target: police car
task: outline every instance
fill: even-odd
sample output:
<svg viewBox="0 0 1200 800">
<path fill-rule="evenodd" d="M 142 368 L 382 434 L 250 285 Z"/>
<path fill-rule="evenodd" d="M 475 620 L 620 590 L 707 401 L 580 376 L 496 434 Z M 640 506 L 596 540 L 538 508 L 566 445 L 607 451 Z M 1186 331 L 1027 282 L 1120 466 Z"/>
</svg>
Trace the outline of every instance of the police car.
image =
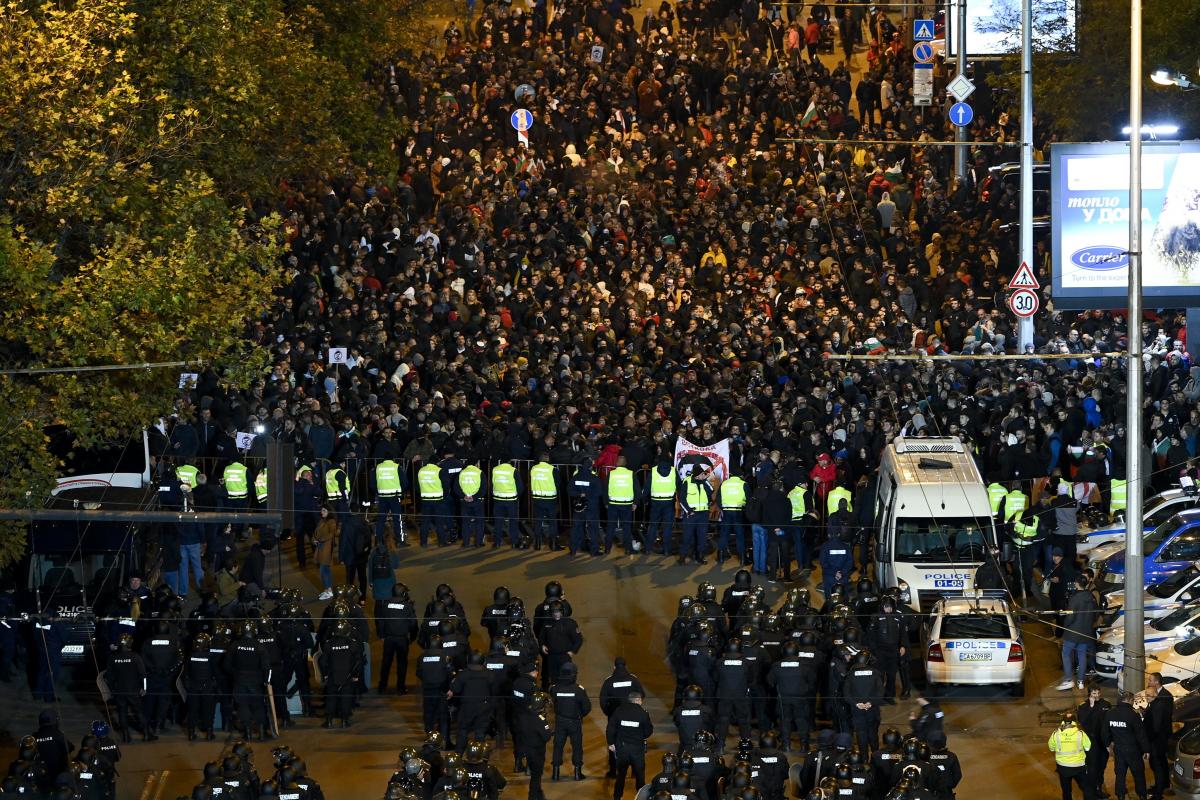
<svg viewBox="0 0 1200 800">
<path fill-rule="evenodd" d="M 1153 620 L 1171 613 L 1182 605 L 1200 601 L 1200 562 L 1195 562 L 1188 567 L 1175 573 L 1165 580 L 1147 587 L 1144 593 L 1144 616 L 1146 620 Z M 1104 595 L 1105 610 L 1103 616 L 1103 626 L 1119 625 L 1124 615 L 1124 605 L 1125 593 L 1123 589 Z"/>
<path fill-rule="evenodd" d="M 1190 479 L 1186 488 L 1170 489 L 1156 495 L 1145 502 L 1143 516 L 1143 533 L 1148 534 L 1179 511 L 1200 507 L 1200 494 Z M 1077 541 L 1077 552 L 1086 555 L 1090 561 L 1100 562 L 1125 547 L 1126 529 L 1125 521 L 1121 518 L 1118 522 L 1079 533 Z"/>
<path fill-rule="evenodd" d="M 978 592 L 971 595 L 943 598 L 934 605 L 927 627 L 926 647 L 924 658 L 927 684 L 1004 685 L 1016 697 L 1024 693 L 1025 655 L 1021 632 L 1008 603 L 1002 596 L 987 592 Z"/>
<path fill-rule="evenodd" d="M 1200 628 L 1200 604 L 1188 604 L 1156 619 L 1147 621 L 1144 627 L 1143 638 L 1146 650 L 1161 650 L 1171 647 L 1179 642 L 1196 636 Z M 1101 635 L 1097 645 L 1096 658 L 1096 671 L 1102 678 L 1114 679 L 1123 665 L 1124 643 L 1124 624 L 1118 624 Z M 1123 617 L 1118 621 L 1123 623 Z"/>
</svg>

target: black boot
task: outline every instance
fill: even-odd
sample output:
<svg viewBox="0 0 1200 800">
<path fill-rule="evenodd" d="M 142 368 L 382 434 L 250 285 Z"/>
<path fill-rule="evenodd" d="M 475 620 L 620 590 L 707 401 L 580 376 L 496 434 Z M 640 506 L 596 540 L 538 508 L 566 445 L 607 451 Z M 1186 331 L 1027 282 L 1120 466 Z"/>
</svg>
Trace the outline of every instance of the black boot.
<svg viewBox="0 0 1200 800">
<path fill-rule="evenodd" d="M 581 766 L 576 766 L 574 770 L 574 781 L 582 781 L 585 777 Z"/>
<path fill-rule="evenodd" d="M 194 727 L 189 726 L 187 733 L 187 737 L 189 741 L 196 741 L 196 732 Z"/>
<path fill-rule="evenodd" d="M 322 727 L 328 729 L 333 727 L 332 718 L 333 717 L 327 716 L 322 724 Z"/>
<path fill-rule="evenodd" d="M 558 781 L 560 778 L 560 766 L 554 765 L 552 768 L 552 773 L 551 777 L 552 781 Z"/>
</svg>

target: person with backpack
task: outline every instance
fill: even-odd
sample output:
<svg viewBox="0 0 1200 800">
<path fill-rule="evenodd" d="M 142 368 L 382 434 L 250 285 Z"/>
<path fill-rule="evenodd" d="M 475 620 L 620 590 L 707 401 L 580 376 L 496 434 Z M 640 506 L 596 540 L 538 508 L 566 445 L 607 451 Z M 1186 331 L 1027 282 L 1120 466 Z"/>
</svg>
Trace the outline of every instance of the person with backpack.
<svg viewBox="0 0 1200 800">
<path fill-rule="evenodd" d="M 395 584 L 394 554 L 384 536 L 378 536 L 374 547 L 370 552 L 367 563 L 367 572 L 371 585 L 371 589 L 377 605 L 391 597 L 392 588 Z"/>
</svg>

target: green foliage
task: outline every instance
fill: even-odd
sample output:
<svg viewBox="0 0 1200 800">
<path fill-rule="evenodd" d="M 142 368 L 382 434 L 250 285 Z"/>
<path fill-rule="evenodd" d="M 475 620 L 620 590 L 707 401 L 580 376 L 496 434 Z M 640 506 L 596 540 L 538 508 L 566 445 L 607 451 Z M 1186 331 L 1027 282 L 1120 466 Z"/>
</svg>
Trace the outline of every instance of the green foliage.
<svg viewBox="0 0 1200 800">
<path fill-rule="evenodd" d="M 1048 119 L 1066 141 L 1121 140 L 1121 128 L 1128 124 L 1129 59 L 1129 4 L 1120 0 L 1078 0 L 1077 52 L 1069 55 L 1037 54 L 1034 61 L 1034 107 L 1038 119 Z M 1146 76 L 1157 66 L 1170 66 L 1197 78 L 1197 52 L 1194 45 L 1200 35 L 1200 4 L 1175 2 L 1171 0 L 1145 0 L 1143 7 L 1143 117 L 1148 122 L 1173 122 L 1179 124 L 1184 137 L 1200 136 L 1200 103 L 1196 95 L 1154 85 Z M 1004 58 L 1000 84 L 1016 92 L 1020 86 L 1019 53 Z"/>
<path fill-rule="evenodd" d="M 344 154 L 386 170 L 392 120 L 377 114 L 378 97 L 367 79 L 374 58 L 387 59 L 429 33 L 409 0 L 311 0 L 97 0 L 44 4 L 34 0 L 0 0 L 0 286 L 0 366 L 11 369 L 177 361 L 204 362 L 240 386 L 263 373 L 267 355 L 242 340 L 247 319 L 264 312 L 281 280 L 277 217 L 247 226 L 243 210 L 252 199 L 271 195 L 282 179 L 319 173 Z M 0 377 L 0 507 L 39 505 L 52 486 L 57 468 L 42 431 L 53 423 L 74 431 L 83 447 L 127 437 L 175 403 L 178 372 L 172 369 Z M 23 531 L 0 527 L 0 567 L 21 555 Z"/>
</svg>

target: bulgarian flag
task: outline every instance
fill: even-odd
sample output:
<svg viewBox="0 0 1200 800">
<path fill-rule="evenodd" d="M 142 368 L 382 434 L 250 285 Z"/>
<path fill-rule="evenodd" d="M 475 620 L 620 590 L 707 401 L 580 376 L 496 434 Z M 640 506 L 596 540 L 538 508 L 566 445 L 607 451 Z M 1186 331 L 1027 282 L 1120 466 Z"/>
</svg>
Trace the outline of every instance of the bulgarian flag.
<svg viewBox="0 0 1200 800">
<path fill-rule="evenodd" d="M 814 97 L 810 102 L 805 112 L 800 121 L 801 126 L 804 127 L 808 126 L 817 116 L 817 109 Z"/>
</svg>

